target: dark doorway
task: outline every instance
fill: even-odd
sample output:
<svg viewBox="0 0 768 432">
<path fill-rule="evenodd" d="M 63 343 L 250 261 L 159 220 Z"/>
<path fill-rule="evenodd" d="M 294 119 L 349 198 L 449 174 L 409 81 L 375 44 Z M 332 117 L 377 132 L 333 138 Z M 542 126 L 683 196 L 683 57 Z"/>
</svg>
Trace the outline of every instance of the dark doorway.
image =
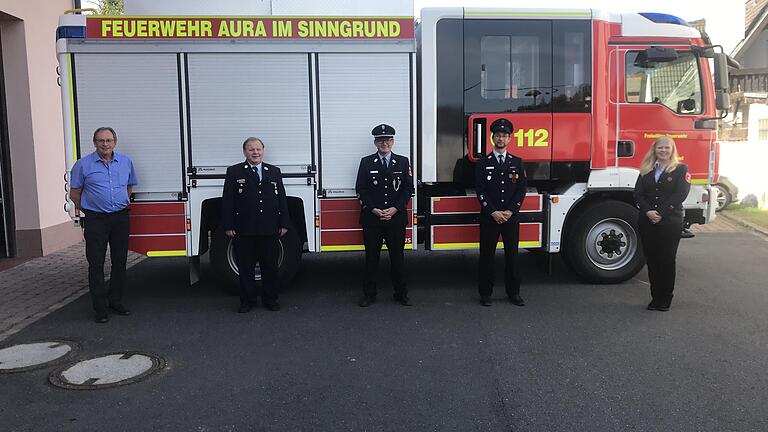
<svg viewBox="0 0 768 432">
<path fill-rule="evenodd" d="M 0 258 L 5 258 L 15 256 L 15 248 L 13 242 L 14 223 L 12 202 L 11 183 L 10 150 L 8 141 L 7 112 L 5 85 L 3 69 L 2 41 L 0 38 Z"/>
</svg>

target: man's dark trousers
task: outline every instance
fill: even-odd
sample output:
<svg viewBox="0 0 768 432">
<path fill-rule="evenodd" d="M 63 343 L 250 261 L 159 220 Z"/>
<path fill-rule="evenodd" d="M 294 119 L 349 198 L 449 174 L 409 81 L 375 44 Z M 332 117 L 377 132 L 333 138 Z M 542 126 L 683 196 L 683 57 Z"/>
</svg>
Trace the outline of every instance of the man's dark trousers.
<svg viewBox="0 0 768 432">
<path fill-rule="evenodd" d="M 262 302 L 266 305 L 274 303 L 278 296 L 278 259 L 279 241 L 277 235 L 235 235 L 234 240 L 234 245 L 239 274 L 240 296 L 241 304 L 255 303 L 257 294 L 262 296 Z M 257 292 L 254 271 L 257 261 L 261 270 L 261 293 Z"/>
<path fill-rule="evenodd" d="M 519 232 L 519 223 L 516 215 L 503 224 L 497 224 L 491 217 L 481 216 L 480 227 L 480 259 L 478 279 L 479 296 L 484 297 L 490 297 L 492 293 L 494 274 L 494 259 L 499 236 L 501 234 L 504 246 L 505 264 L 505 289 L 508 297 L 519 295 L 520 289 L 520 279 L 517 274 L 516 263 L 518 254 Z"/>
<path fill-rule="evenodd" d="M 395 294 L 400 296 L 406 295 L 407 291 L 403 276 L 404 258 L 405 227 L 401 224 L 390 221 L 384 221 L 375 225 L 364 226 L 363 231 L 365 250 L 365 256 L 364 295 L 373 297 L 377 295 L 376 278 L 382 245 L 382 241 L 386 241 L 388 253 L 390 258 L 391 276 Z"/>
<path fill-rule="evenodd" d="M 89 266 L 89 287 L 95 312 L 99 315 L 106 315 L 108 305 L 121 305 L 125 282 L 129 232 L 129 211 L 125 209 L 114 213 L 102 213 L 87 211 L 84 220 L 84 226 L 86 245 L 86 256 Z M 104 280 L 104 265 L 107 245 L 109 245 L 111 260 L 111 274 L 108 288 Z"/>
</svg>

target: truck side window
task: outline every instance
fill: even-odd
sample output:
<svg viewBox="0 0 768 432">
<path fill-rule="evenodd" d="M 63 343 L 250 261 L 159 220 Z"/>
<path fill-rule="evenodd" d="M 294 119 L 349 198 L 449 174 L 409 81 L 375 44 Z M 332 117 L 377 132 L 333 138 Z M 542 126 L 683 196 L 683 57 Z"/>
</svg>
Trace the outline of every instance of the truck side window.
<svg viewBox="0 0 768 432">
<path fill-rule="evenodd" d="M 552 23 L 547 20 L 464 20 L 464 107 L 466 113 L 483 112 L 547 112 L 551 111 L 552 85 Z"/>
<path fill-rule="evenodd" d="M 541 88 L 538 70 L 541 51 L 538 38 L 530 36 L 484 36 L 481 40 L 481 96 L 485 99 L 520 99 L 524 97 L 541 96 L 528 94 Z"/>
<path fill-rule="evenodd" d="M 591 34 L 591 20 L 561 20 L 553 28 L 553 112 L 591 112 L 592 75 Z"/>
<path fill-rule="evenodd" d="M 664 105 L 674 112 L 680 114 L 700 114 L 703 110 L 701 80 L 697 58 L 691 52 L 679 51 L 677 59 L 669 62 L 653 63 L 645 67 L 636 66 L 635 61 L 640 51 L 631 51 L 626 53 L 625 60 L 625 98 L 628 103 L 655 103 Z"/>
</svg>

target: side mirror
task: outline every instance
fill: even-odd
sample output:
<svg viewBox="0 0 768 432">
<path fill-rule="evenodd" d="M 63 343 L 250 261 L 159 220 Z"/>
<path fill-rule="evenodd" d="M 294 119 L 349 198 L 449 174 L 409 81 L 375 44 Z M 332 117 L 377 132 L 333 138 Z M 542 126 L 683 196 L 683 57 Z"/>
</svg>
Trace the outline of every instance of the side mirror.
<svg viewBox="0 0 768 432">
<path fill-rule="evenodd" d="M 730 110 L 730 98 L 728 93 L 724 91 L 720 90 L 716 90 L 715 95 L 716 109 L 721 110 Z"/>
<path fill-rule="evenodd" d="M 655 63 L 659 63 L 670 62 L 678 59 L 677 51 L 673 49 L 664 47 L 651 47 L 642 51 L 638 54 L 634 64 L 636 67 L 645 68 L 651 67 Z"/>
<path fill-rule="evenodd" d="M 722 53 L 716 53 L 714 59 L 714 85 L 716 90 L 720 90 L 726 93 L 730 92 L 729 91 L 728 66 L 728 59 L 726 54 Z"/>
</svg>

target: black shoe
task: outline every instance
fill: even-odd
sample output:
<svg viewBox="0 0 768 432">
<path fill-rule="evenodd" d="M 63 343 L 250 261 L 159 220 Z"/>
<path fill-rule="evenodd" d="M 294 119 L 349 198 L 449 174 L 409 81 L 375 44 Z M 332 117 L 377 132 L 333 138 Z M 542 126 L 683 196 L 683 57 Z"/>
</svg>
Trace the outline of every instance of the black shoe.
<svg viewBox="0 0 768 432">
<path fill-rule="evenodd" d="M 657 304 L 653 301 L 651 301 L 647 306 L 647 310 L 653 311 L 658 310 L 658 308 Z"/>
<path fill-rule="evenodd" d="M 404 294 L 402 295 L 395 294 L 393 297 L 396 302 L 404 306 L 412 306 L 412 304 L 409 299 L 407 295 Z"/>
<path fill-rule="evenodd" d="M 479 301 L 482 306 L 489 307 L 492 305 L 491 298 L 488 296 L 481 296 Z"/>
<path fill-rule="evenodd" d="M 241 303 L 239 308 L 238 309 L 238 313 L 245 313 L 249 312 L 252 308 L 252 305 L 248 303 Z"/>
<path fill-rule="evenodd" d="M 670 306 L 668 305 L 657 305 L 655 310 L 665 312 L 670 310 Z"/>
<path fill-rule="evenodd" d="M 683 228 L 682 232 L 681 233 L 681 238 L 694 238 L 695 236 L 695 234 L 693 232 L 686 228 Z"/>
<path fill-rule="evenodd" d="M 94 317 L 94 321 L 97 323 L 107 323 L 109 320 L 109 318 L 107 314 L 98 314 Z"/>
<path fill-rule="evenodd" d="M 130 310 L 126 308 L 122 305 L 121 304 L 117 304 L 113 305 L 111 304 L 110 303 L 109 308 L 110 309 L 117 314 L 122 316 L 126 316 L 131 314 Z"/>
<path fill-rule="evenodd" d="M 365 295 L 361 300 L 359 303 L 360 308 L 361 307 L 367 307 L 371 305 L 376 302 L 376 297 L 374 296 Z"/>
<path fill-rule="evenodd" d="M 265 309 L 266 309 L 270 311 L 278 311 L 281 309 L 279 304 L 276 300 L 271 302 L 263 302 L 264 304 Z"/>
<path fill-rule="evenodd" d="M 509 297 L 509 301 L 513 304 L 517 306 L 525 306 L 525 302 L 520 295 L 514 295 Z"/>
</svg>

